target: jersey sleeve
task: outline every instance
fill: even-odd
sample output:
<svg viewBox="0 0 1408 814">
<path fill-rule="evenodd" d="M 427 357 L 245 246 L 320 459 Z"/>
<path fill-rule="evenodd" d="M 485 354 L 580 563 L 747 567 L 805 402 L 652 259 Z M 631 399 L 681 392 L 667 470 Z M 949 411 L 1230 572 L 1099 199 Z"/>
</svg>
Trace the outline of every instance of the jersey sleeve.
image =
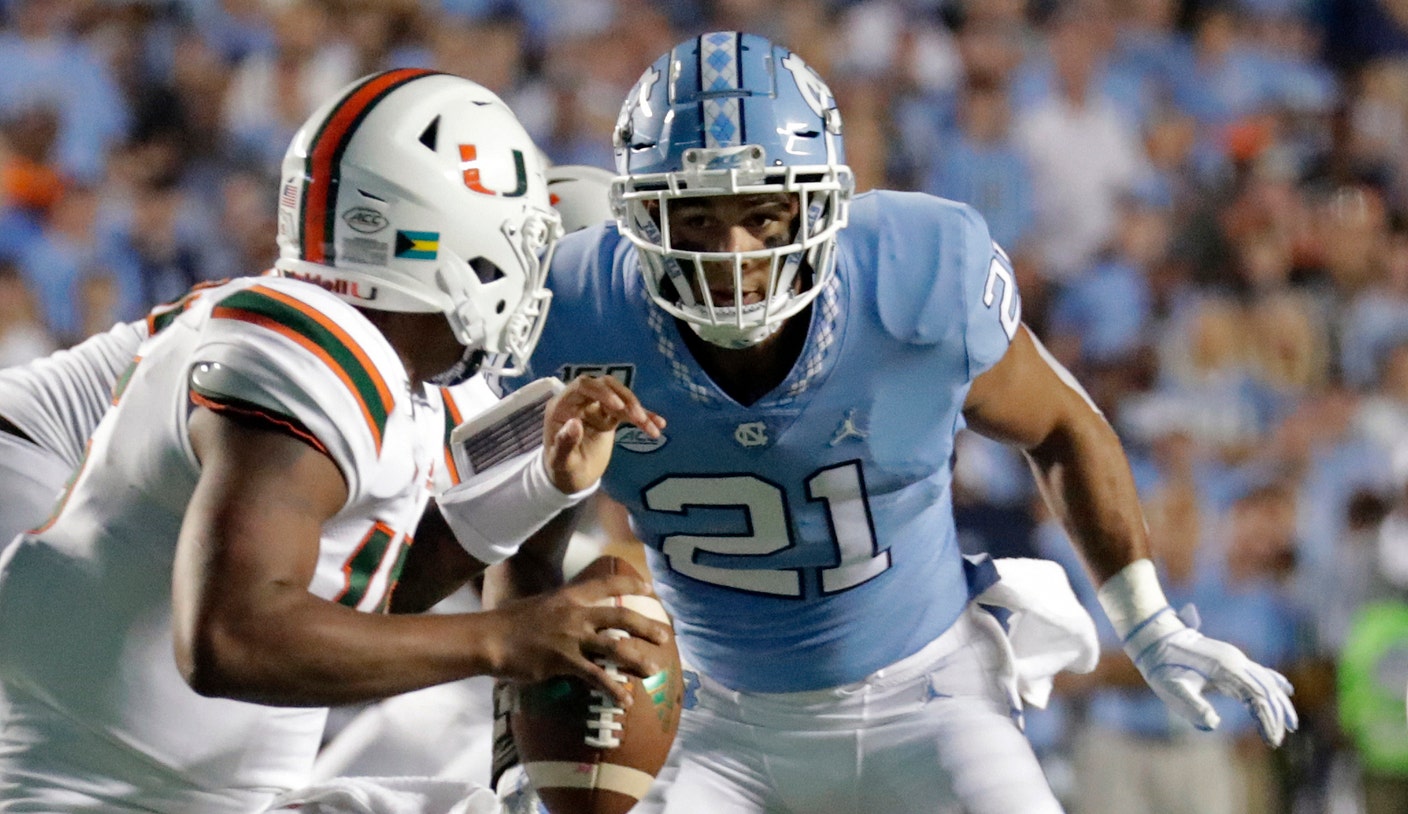
<svg viewBox="0 0 1408 814">
<path fill-rule="evenodd" d="M 965 343 L 969 365 L 969 374 L 972 379 L 994 365 L 1003 356 L 1015 335 L 1021 321 L 1021 299 L 1011 261 L 1003 250 L 989 238 L 984 227 L 981 237 L 988 245 L 986 264 L 965 269 L 964 288 L 966 310 L 965 331 Z"/>
<path fill-rule="evenodd" d="M 287 285 L 259 284 L 232 293 L 214 304 L 191 360 L 189 386 L 191 402 L 215 411 L 246 418 L 297 437 L 332 458 L 348 483 L 350 497 L 361 493 L 360 472 L 373 471 L 394 404 L 388 382 L 397 379 L 388 357 L 395 355 L 374 327 L 348 306 L 314 288 L 293 293 Z"/>
</svg>

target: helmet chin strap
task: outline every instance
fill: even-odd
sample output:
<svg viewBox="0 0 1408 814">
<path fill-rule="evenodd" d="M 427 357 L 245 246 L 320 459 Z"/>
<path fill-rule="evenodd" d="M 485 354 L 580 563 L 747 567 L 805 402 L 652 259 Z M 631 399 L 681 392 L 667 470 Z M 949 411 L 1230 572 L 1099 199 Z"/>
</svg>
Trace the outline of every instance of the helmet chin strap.
<svg viewBox="0 0 1408 814">
<path fill-rule="evenodd" d="M 429 384 L 439 387 L 452 387 L 464 382 L 474 375 L 481 367 L 486 357 L 485 351 L 480 348 L 470 348 L 466 347 L 461 357 L 450 367 L 427 380 Z"/>
</svg>

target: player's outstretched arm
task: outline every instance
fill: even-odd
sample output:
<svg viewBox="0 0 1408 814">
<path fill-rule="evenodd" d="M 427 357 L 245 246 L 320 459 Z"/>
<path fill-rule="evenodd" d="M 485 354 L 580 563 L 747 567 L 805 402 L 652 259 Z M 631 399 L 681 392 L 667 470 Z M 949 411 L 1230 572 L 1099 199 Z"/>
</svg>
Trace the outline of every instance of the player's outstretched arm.
<svg viewBox="0 0 1408 814">
<path fill-rule="evenodd" d="M 327 456 L 291 436 L 242 424 L 200 408 L 191 417 L 190 438 L 201 465 L 200 479 L 185 516 L 173 570 L 173 612 L 176 661 L 187 681 L 201 694 L 287 706 L 321 706 L 370 700 L 473 675 L 490 675 L 533 680 L 559 674 L 577 675 L 619 698 L 625 693 L 591 658 L 605 655 L 634 675 L 650 675 L 660 662 L 648 644 L 668 641 L 668 627 L 627 609 L 593 604 L 608 597 L 649 591 L 641 580 L 622 576 L 552 592 L 498 611 L 471 614 L 391 616 L 358 612 L 307 591 L 316 566 L 322 526 L 347 500 L 341 473 Z M 634 638 L 617 640 L 605 633 L 610 628 L 626 629 Z"/>
<path fill-rule="evenodd" d="M 1254 663 L 1232 645 L 1208 639 L 1197 632 L 1194 614 L 1175 615 L 1164 597 L 1150 560 L 1146 526 L 1129 466 L 1117 436 L 1076 380 L 1052 358 L 1024 325 L 1001 360 L 973 382 L 964 410 L 969 425 L 978 432 L 1021 447 L 1029 458 L 1046 502 L 1060 518 L 1097 581 L 1100 601 L 1139 672 L 1169 707 L 1203 730 L 1216 727 L 1218 718 L 1201 694 L 1208 688 L 1239 698 L 1247 705 L 1266 741 L 1277 746 L 1299 723 L 1289 697 L 1291 685 L 1278 673 Z"/>
</svg>

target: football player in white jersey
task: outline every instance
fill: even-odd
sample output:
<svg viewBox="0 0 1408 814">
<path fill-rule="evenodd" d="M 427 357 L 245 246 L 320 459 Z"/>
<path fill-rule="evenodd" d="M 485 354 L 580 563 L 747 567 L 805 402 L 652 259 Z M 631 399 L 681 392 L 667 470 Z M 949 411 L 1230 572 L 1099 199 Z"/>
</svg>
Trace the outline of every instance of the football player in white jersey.
<svg viewBox="0 0 1408 814">
<path fill-rule="evenodd" d="M 1218 725 L 1204 690 L 1239 697 L 1273 746 L 1298 724 L 1285 679 L 1226 644 L 1205 638 L 1169 608 L 1152 566 L 1140 504 L 1119 439 L 1083 391 L 1023 324 L 1013 270 L 972 207 L 926 195 L 884 191 L 856 195 L 843 152 L 841 117 L 826 83 L 794 53 L 755 35 L 714 31 L 681 43 L 650 66 L 625 101 L 616 129 L 615 223 L 564 237 L 550 265 L 555 310 L 530 363 L 537 374 L 613 373 L 671 420 L 673 429 L 658 439 L 623 429 L 602 489 L 630 511 L 632 527 L 645 543 L 657 592 L 671 613 L 683 658 L 697 670 L 669 765 L 637 811 L 694 814 L 965 812 L 969 814 L 1047 814 L 1061 810 L 1016 723 L 1014 642 L 973 598 L 1002 588 L 989 569 L 960 557 L 950 495 L 954 436 L 965 426 L 1021 448 L 1100 586 L 1100 600 L 1138 670 L 1172 710 L 1204 730 Z"/>
<path fill-rule="evenodd" d="M 319 781 L 339 776 L 433 775 L 446 778 L 471 779 L 485 785 L 489 782 L 491 737 L 491 679 L 477 677 L 395 696 L 360 712 L 324 746 L 313 769 Z M 582 165 L 552 165 L 544 171 L 551 205 L 559 214 L 565 234 L 604 222 L 612 218 L 608 197 L 613 174 L 601 168 Z M 442 392 L 447 410 L 447 428 L 489 407 L 496 399 L 480 375 Z M 601 547 L 587 535 L 577 535 L 574 556 L 585 564 Z M 467 589 L 436 608 L 443 611 L 447 605 L 468 609 L 477 607 L 478 598 Z"/>
<path fill-rule="evenodd" d="M 21 533 L 40 524 L 82 457 L 85 443 L 109 406 L 113 386 L 147 335 L 146 322 L 122 323 L 75 346 L 21 366 L 0 369 L 0 492 L 7 496 L 0 503 L 0 553 Z"/>
<path fill-rule="evenodd" d="M 240 279 L 190 298 L 139 348 L 53 517 L 5 551 L 0 564 L 0 811 L 248 812 L 262 810 L 279 792 L 306 784 L 328 705 L 377 698 L 479 673 L 524 680 L 569 673 L 622 694 L 591 656 L 606 655 L 634 674 L 652 674 L 669 630 L 643 617 L 593 602 L 647 588 L 629 577 L 602 580 L 492 612 L 433 616 L 385 616 L 443 457 L 444 412 L 437 385 L 461 377 L 492 353 L 503 373 L 521 368 L 536 339 L 547 304 L 542 265 L 559 232 L 533 145 L 501 100 L 471 81 L 427 71 L 398 69 L 360 79 L 309 118 L 286 154 L 279 204 L 280 277 Z M 663 422 L 622 387 L 582 380 L 548 404 L 542 449 L 447 491 L 439 506 L 466 552 L 488 562 L 504 558 L 545 519 L 590 493 L 609 455 L 615 425 L 624 419 L 657 436 Z M 431 594 L 435 587 L 406 584 L 411 593 Z M 618 642 L 611 627 L 633 634 Z"/>
</svg>

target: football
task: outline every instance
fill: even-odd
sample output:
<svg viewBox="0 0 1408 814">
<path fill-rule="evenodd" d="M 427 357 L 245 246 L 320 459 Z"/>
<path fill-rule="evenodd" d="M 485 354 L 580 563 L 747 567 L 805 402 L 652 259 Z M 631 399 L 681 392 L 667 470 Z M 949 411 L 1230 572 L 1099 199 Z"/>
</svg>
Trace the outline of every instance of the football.
<svg viewBox="0 0 1408 814">
<path fill-rule="evenodd" d="M 518 685 L 510 697 L 509 727 L 526 772 L 545 807 L 553 814 L 625 814 L 643 797 L 661 767 L 674 740 L 681 712 L 684 686 L 679 657 L 672 640 L 668 648 L 671 658 L 662 671 L 644 680 L 620 676 L 632 685 L 634 702 L 628 711 L 614 705 L 614 701 L 575 677 L 559 677 L 536 683 Z M 593 561 L 576 576 L 573 581 L 599 575 L 639 572 L 623 559 L 606 555 Z M 670 622 L 662 606 L 654 597 L 626 596 L 611 600 L 653 619 Z M 597 662 L 614 674 L 616 667 L 607 660 Z"/>
</svg>

